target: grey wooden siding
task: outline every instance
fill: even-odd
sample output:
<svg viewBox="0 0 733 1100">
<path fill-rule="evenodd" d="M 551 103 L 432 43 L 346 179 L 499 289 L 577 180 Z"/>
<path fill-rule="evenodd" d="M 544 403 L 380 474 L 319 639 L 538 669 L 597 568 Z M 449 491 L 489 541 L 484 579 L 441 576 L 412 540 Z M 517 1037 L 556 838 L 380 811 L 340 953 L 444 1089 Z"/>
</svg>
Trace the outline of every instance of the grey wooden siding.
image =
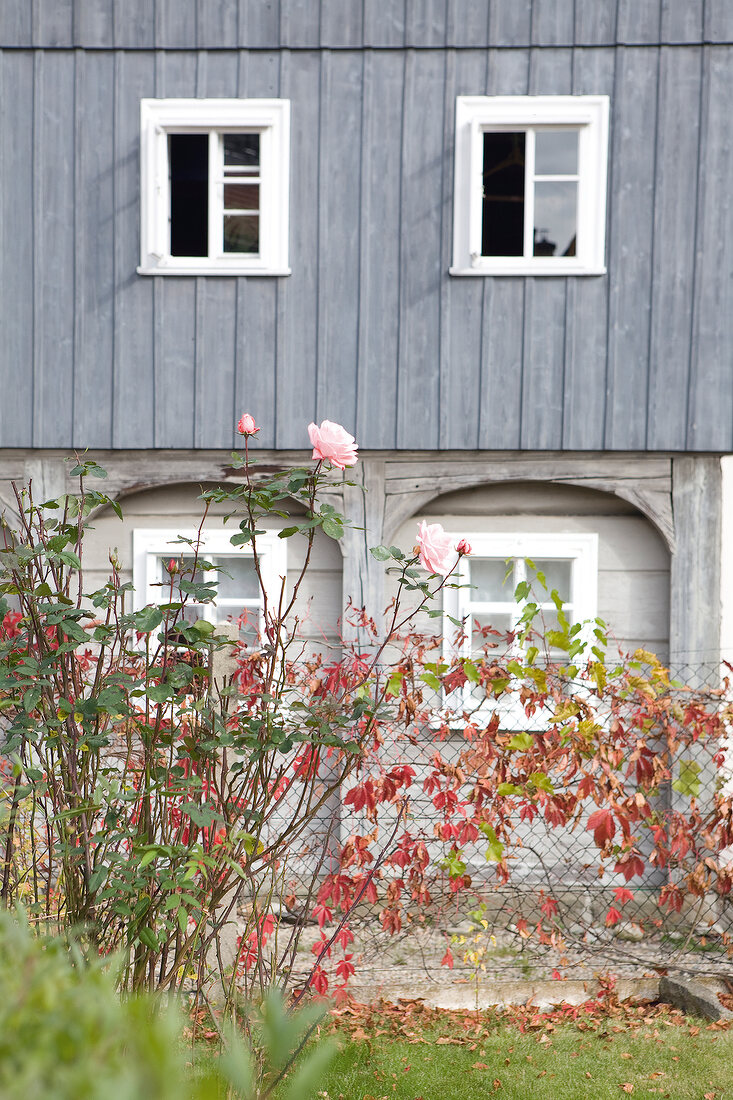
<svg viewBox="0 0 733 1100">
<path fill-rule="evenodd" d="M 248 407 L 263 425 L 259 447 L 304 448 L 307 421 L 327 417 L 347 424 L 364 448 L 721 451 L 733 450 L 733 220 L 732 5 L 724 0 L 567 0 L 358 0 L 124 0 L 5 0 L 0 10 L 0 447 L 230 448 L 237 413 Z M 451 278 L 454 111 L 457 94 L 557 94 L 608 93 L 612 102 L 606 276 L 590 278 Z M 139 277 L 139 99 L 145 96 L 283 96 L 292 102 L 290 278 Z"/>
</svg>

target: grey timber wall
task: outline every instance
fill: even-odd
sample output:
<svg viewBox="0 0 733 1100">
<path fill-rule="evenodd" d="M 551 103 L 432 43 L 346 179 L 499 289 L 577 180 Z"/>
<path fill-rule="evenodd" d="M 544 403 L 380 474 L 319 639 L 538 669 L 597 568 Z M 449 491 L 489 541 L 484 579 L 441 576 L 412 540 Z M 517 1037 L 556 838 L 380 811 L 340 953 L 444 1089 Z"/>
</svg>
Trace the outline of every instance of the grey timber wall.
<svg viewBox="0 0 733 1100">
<path fill-rule="evenodd" d="M 236 412 L 249 408 L 263 425 L 259 447 L 303 448 L 309 419 L 341 420 L 370 449 L 733 451 L 733 206 L 729 194 L 733 171 L 733 3 L 726 0 L 313 0 L 1 0 L 0 28 L 0 447 L 230 448 Z M 612 103 L 606 276 L 590 278 L 450 278 L 455 96 L 462 94 L 571 93 L 608 93 Z M 290 278 L 139 277 L 139 99 L 148 96 L 282 96 L 292 100 Z"/>
</svg>

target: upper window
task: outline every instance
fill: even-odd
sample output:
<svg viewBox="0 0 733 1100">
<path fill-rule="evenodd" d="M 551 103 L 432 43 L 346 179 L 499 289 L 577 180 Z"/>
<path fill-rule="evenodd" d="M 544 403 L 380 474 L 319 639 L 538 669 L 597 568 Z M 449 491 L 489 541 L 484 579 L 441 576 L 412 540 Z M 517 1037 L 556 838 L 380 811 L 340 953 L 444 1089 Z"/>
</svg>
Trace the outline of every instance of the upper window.
<svg viewBox="0 0 733 1100">
<path fill-rule="evenodd" d="M 461 97 L 457 98 L 454 215 L 454 250 L 452 275 L 533 275 L 604 274 L 606 187 L 609 101 L 607 96 L 531 96 L 527 97 Z"/>
<path fill-rule="evenodd" d="M 242 640 L 255 645 L 263 632 L 264 592 L 271 607 L 277 608 L 286 567 L 286 546 L 274 532 L 258 535 L 257 544 L 262 586 L 255 569 L 251 545 L 236 547 L 231 545 L 229 532 L 212 530 L 202 534 L 196 556 L 192 545 L 178 540 L 179 533 L 173 529 L 135 529 L 133 536 L 134 570 L 133 577 L 136 607 L 180 601 L 186 596 L 183 617 L 189 621 L 203 619 L 216 624 L 229 621 L 238 624 Z M 197 600 L 195 586 L 199 584 L 212 585 L 216 595 L 212 602 Z M 197 531 L 182 531 L 182 536 L 196 545 Z M 200 568 L 199 561 L 207 562 L 212 568 Z M 177 567 L 173 572 L 168 568 L 172 559 Z"/>
<path fill-rule="evenodd" d="M 142 99 L 141 104 L 141 259 L 140 274 L 227 274 L 288 275 L 289 100 Z"/>
</svg>

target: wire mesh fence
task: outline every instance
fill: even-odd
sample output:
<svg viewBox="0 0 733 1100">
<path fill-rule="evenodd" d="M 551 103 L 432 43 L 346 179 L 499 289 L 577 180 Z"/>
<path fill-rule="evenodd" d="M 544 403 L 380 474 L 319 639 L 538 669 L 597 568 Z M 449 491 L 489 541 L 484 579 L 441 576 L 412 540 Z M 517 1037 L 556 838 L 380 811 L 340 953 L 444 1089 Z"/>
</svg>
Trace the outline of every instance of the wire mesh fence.
<svg viewBox="0 0 733 1100">
<path fill-rule="evenodd" d="M 372 813 L 348 805 L 348 784 L 326 807 L 295 855 L 291 869 L 293 886 L 317 871 L 325 849 L 325 871 L 338 869 L 339 854 L 353 837 L 368 837 L 373 850 L 385 857 L 376 873 L 383 894 L 394 881 L 404 897 L 399 928 L 385 922 L 381 904 L 361 903 L 350 923 L 356 938 L 349 950 L 360 960 L 355 988 L 368 992 L 392 986 L 416 993 L 435 982 L 549 978 L 589 978 L 604 970 L 632 977 L 660 973 L 729 974 L 733 968 L 733 903 L 716 872 L 733 862 L 733 850 L 726 852 L 708 828 L 710 815 L 724 793 L 733 794 L 733 744 L 724 722 L 711 725 L 709 736 L 676 739 L 661 730 L 648 730 L 647 744 L 664 764 L 665 781 L 649 793 L 650 818 L 635 826 L 638 863 L 628 868 L 613 858 L 602 859 L 589 821 L 598 804 L 578 796 L 576 809 L 565 818 L 542 807 L 518 809 L 502 837 L 501 862 L 486 835 L 462 830 L 460 844 L 446 827 L 447 815 L 432 782 L 438 754 L 443 772 L 465 768 L 468 740 L 464 722 L 410 723 L 384 741 L 371 766 L 377 775 L 408 766 L 413 776 L 405 797 Z M 676 667 L 668 691 L 676 724 L 683 728 L 688 701 L 704 702 L 711 715 L 721 715 L 730 702 L 724 668 L 715 665 Z M 474 729 L 498 712 L 501 735 L 528 731 L 540 736 L 550 717 L 540 707 L 528 716 L 510 691 L 467 715 Z M 430 900 L 409 898 L 401 869 L 388 859 L 403 831 L 424 842 L 430 863 L 424 874 Z M 636 775 L 633 743 L 618 768 L 619 790 L 627 776 L 633 788 Z M 462 890 L 456 892 L 446 857 L 460 847 Z M 579 796 L 580 775 L 565 784 L 562 794 Z M 426 708 L 439 716 L 445 702 L 437 693 Z M 303 937 L 305 951 L 318 935 L 315 927 Z M 567 683 L 569 696 L 588 685 Z M 468 818 L 465 810 L 456 814 L 459 825 Z M 608 713 L 608 739 L 615 738 Z"/>
</svg>

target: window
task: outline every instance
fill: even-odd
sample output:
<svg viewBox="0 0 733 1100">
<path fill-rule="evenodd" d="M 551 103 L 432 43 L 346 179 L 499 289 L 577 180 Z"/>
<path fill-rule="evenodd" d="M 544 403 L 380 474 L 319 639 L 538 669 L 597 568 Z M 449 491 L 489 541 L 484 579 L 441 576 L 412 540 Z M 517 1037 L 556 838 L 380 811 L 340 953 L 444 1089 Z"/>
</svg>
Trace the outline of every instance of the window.
<svg viewBox="0 0 733 1100">
<path fill-rule="evenodd" d="M 289 100 L 142 99 L 141 104 L 141 264 L 137 271 L 142 274 L 288 275 L 288 244 Z"/>
<path fill-rule="evenodd" d="M 595 618 L 597 611 L 597 556 L 598 536 L 594 534 L 469 534 L 464 536 L 472 547 L 471 555 L 460 558 L 457 579 L 459 587 L 446 588 L 444 595 L 444 655 L 449 662 L 457 656 L 469 657 L 479 652 L 486 643 L 494 643 L 498 661 L 512 656 L 505 635 L 517 630 L 526 602 L 538 603 L 540 613 L 535 621 L 535 629 L 551 630 L 557 628 L 557 609 L 550 594 L 555 589 L 563 603 L 563 611 L 571 624 Z M 514 595 L 517 586 L 522 580 L 530 583 L 530 593 L 525 601 L 517 602 Z M 465 623 L 463 641 L 457 649 L 455 641 L 457 630 L 448 615 Z M 509 728 L 527 721 L 522 714 L 512 715 L 509 704 L 506 718 Z M 484 696 L 483 690 L 475 700 L 471 697 L 471 687 L 467 684 L 465 705 L 477 705 Z M 537 571 L 545 576 L 545 587 L 537 581 Z M 497 631 L 499 636 L 485 632 L 487 627 Z"/>
<path fill-rule="evenodd" d="M 457 97 L 454 214 L 454 254 L 451 275 L 555 275 L 604 273 L 606 188 L 609 99 L 604 96 L 541 96 L 533 97 Z"/>
<path fill-rule="evenodd" d="M 255 645 L 263 630 L 263 595 L 254 566 L 251 546 L 233 547 L 230 542 L 230 533 L 224 530 L 204 532 L 197 559 L 209 562 L 216 568 L 210 570 L 194 569 L 194 551 L 188 544 L 178 541 L 179 531 L 172 529 L 136 529 L 133 536 L 135 602 L 137 609 L 152 604 L 169 602 L 171 578 L 167 565 L 173 558 L 182 571 L 173 575 L 173 602 L 181 596 L 180 581 L 215 582 L 217 595 L 213 602 L 199 603 L 189 594 L 183 616 L 191 622 L 201 618 L 216 624 L 229 620 L 239 623 L 241 639 Z M 277 607 L 283 577 L 286 573 L 286 546 L 274 532 L 258 536 L 257 545 L 263 582 L 268 598 Z M 179 533 L 185 538 L 196 542 L 197 532 L 190 530 Z"/>
</svg>

